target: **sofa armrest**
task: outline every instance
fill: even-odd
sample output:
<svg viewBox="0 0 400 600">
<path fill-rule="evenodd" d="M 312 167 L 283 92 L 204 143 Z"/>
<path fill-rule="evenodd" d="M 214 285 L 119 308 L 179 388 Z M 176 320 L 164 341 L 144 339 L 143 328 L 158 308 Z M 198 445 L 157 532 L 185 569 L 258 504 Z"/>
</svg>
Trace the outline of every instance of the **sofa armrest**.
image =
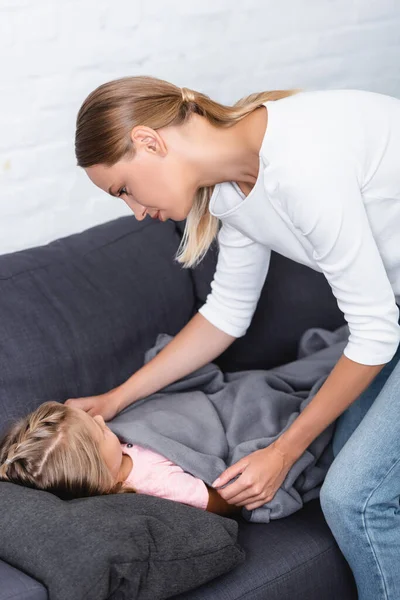
<svg viewBox="0 0 400 600">
<path fill-rule="evenodd" d="M 47 600 L 48 596 L 46 588 L 40 583 L 26 574 L 5 562 L 0 559 L 0 580 L 1 584 L 0 589 L 0 600 Z"/>
</svg>

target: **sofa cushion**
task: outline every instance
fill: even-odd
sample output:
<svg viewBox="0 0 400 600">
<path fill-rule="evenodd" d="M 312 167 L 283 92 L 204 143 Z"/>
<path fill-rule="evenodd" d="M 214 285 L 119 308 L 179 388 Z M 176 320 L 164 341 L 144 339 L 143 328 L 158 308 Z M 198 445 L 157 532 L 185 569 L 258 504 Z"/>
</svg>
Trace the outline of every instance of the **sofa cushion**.
<svg viewBox="0 0 400 600">
<path fill-rule="evenodd" d="M 234 570 L 190 592 L 175 596 L 173 600 L 357 600 L 357 592 L 353 577 L 348 565 L 336 544 L 324 519 L 318 500 L 312 500 L 302 510 L 284 519 L 266 524 L 256 524 L 240 522 L 238 539 L 246 554 L 246 561 Z"/>
<path fill-rule="evenodd" d="M 194 309 L 194 294 L 190 271 L 183 269 L 174 259 L 180 238 L 173 222 L 160 223 L 149 218 L 139 223 L 133 217 L 124 217 L 57 241 L 45 246 L 0 256 L 0 353 L 1 359 L 0 382 L 0 434 L 13 418 L 22 416 L 47 400 L 63 401 L 69 397 L 92 395 L 105 392 L 124 381 L 143 364 L 145 350 L 152 346 L 159 332 L 176 334 L 192 316 Z"/>
<path fill-rule="evenodd" d="M 251 524 L 239 519 L 239 532 L 238 541 L 245 551 L 247 560 L 233 570 L 191 591 L 173 596 L 174 600 L 289 600 L 338 600 L 356 600 L 357 595 L 353 577 L 325 522 L 319 504 L 319 500 L 315 500 L 305 505 L 304 509 L 285 519 L 265 524 Z M 0 561 L 0 600 L 47 600 L 47 593 L 43 586 L 28 576 Z"/>
<path fill-rule="evenodd" d="M 105 600 L 109 598 L 144 600 L 161 600 L 195 587 L 230 570 L 244 560 L 245 554 L 236 542 L 238 527 L 236 521 L 172 501 L 134 493 L 101 496 L 64 501 L 49 493 L 2 482 L 0 486 L 0 557 L 45 584 L 52 600 Z"/>
</svg>

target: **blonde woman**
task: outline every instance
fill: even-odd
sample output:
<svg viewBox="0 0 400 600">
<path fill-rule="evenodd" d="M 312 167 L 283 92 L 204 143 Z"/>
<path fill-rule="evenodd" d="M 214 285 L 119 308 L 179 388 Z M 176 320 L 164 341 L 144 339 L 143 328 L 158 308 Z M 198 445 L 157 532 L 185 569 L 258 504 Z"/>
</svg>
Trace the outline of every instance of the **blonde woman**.
<svg viewBox="0 0 400 600">
<path fill-rule="evenodd" d="M 204 94 L 151 77 L 142 76 L 119 79 L 100 86 L 87 97 L 77 116 L 76 159 L 96 186 L 127 203 L 140 221 L 148 214 L 163 221 L 188 219 L 177 259 L 187 268 L 200 261 L 217 235 L 219 256 L 211 293 L 203 307 L 161 352 L 120 386 L 101 396 L 68 400 L 68 404 L 109 420 L 127 405 L 153 393 L 216 358 L 237 338 L 246 334 L 268 271 L 271 249 L 324 274 L 350 327 L 350 336 L 342 357 L 310 404 L 275 443 L 248 456 L 225 471 L 213 484 L 219 488 L 238 475 L 237 479 L 218 492 L 229 503 L 253 509 L 272 499 L 293 463 L 328 425 L 340 416 L 334 440 L 335 459 L 322 489 L 322 506 L 328 522 L 355 575 L 360 600 L 395 600 L 400 588 L 400 572 L 396 565 L 400 551 L 399 502 L 400 482 L 400 402 L 392 402 L 400 381 L 399 349 L 400 247 L 400 100 L 379 94 L 352 90 L 320 91 L 282 91 L 254 93 L 231 106 L 224 106 Z"/>
</svg>

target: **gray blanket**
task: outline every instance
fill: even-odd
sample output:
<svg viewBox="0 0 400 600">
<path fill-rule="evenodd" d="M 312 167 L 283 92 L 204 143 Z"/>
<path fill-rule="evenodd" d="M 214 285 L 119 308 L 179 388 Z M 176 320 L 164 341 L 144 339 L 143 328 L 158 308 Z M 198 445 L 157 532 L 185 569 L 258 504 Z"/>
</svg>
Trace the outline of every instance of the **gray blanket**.
<svg viewBox="0 0 400 600">
<path fill-rule="evenodd" d="M 298 354 L 298 360 L 271 370 L 255 370 L 224 374 L 215 364 L 211 363 L 156 393 L 129 406 L 108 423 L 122 441 L 139 444 L 163 455 L 188 472 L 210 485 L 226 468 L 251 453 L 272 443 L 293 421 L 307 405 L 319 389 L 340 357 L 347 342 L 348 328 L 344 326 L 332 333 L 321 329 L 309 329 L 301 339 Z M 334 425 L 331 425 L 315 440 L 293 466 L 273 499 L 261 507 L 252 511 L 242 508 L 243 518 L 253 522 L 265 522 L 287 516 L 301 508 L 304 503 L 318 496 L 321 485 L 332 460 L 331 441 Z M 145 362 L 149 361 L 173 338 L 166 334 L 159 334 L 155 346 L 146 352 Z"/>
</svg>

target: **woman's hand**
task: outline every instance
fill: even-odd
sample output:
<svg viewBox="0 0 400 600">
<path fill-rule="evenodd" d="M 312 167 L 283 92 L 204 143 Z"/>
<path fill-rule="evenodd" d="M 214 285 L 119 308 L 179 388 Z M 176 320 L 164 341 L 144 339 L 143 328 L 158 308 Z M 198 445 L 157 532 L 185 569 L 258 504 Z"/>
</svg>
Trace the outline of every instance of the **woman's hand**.
<svg viewBox="0 0 400 600">
<path fill-rule="evenodd" d="M 233 478 L 240 474 L 237 480 L 222 489 L 218 489 L 218 493 L 230 504 L 238 506 L 244 506 L 249 510 L 255 509 L 272 500 L 294 462 L 286 453 L 281 450 L 278 443 L 274 442 L 266 448 L 258 450 L 243 458 L 227 469 L 216 479 L 212 485 L 219 488 L 227 483 Z"/>
<path fill-rule="evenodd" d="M 100 395 L 80 398 L 69 399 L 64 403 L 67 405 L 76 408 L 80 408 L 92 416 L 101 415 L 105 421 L 111 420 L 120 410 L 120 401 L 118 394 L 113 390 Z"/>
</svg>

